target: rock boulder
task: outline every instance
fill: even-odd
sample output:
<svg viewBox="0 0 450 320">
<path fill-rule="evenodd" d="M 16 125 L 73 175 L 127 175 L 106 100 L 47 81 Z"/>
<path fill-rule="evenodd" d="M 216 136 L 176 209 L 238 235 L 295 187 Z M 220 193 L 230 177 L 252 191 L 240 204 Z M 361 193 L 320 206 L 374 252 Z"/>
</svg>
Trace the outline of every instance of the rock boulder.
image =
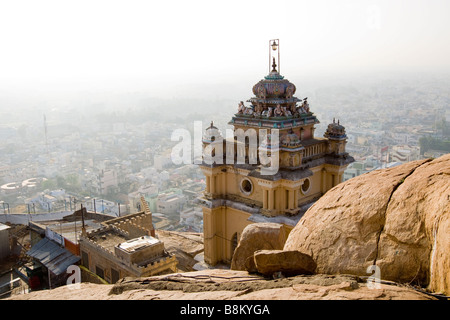
<svg viewBox="0 0 450 320">
<path fill-rule="evenodd" d="M 254 252 L 260 250 L 279 250 L 283 249 L 287 237 L 282 224 L 272 223 L 253 223 L 244 228 L 238 245 L 235 250 L 232 260 L 231 267 L 232 270 L 246 270 L 250 272 L 255 272 L 256 270 L 253 258 Z"/>
<path fill-rule="evenodd" d="M 302 274 L 313 274 L 316 267 L 316 264 L 309 255 L 296 251 L 270 250 L 259 250 L 254 253 L 254 260 L 257 271 L 266 276 L 270 276 L 277 272 L 281 272 L 287 276 L 292 276 Z"/>
<path fill-rule="evenodd" d="M 434 160 L 429 159 L 410 162 L 393 168 L 373 171 L 342 183 L 330 190 L 309 209 L 289 235 L 283 250 L 297 250 L 311 256 L 317 265 L 316 272 L 330 274 L 344 273 L 368 276 L 367 268 L 374 264 L 379 267 L 381 278 L 392 281 L 414 283 L 424 286 L 428 285 L 432 291 L 446 293 L 450 291 L 450 250 L 450 154 Z"/>
</svg>

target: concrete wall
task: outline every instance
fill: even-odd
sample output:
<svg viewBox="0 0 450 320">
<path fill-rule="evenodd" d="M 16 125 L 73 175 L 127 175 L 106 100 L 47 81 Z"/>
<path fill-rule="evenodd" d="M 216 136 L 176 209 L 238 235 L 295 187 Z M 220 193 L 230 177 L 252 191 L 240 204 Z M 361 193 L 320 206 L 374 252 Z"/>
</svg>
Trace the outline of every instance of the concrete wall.
<svg viewBox="0 0 450 320">
<path fill-rule="evenodd" d="M 10 228 L 3 228 L 3 225 L 0 225 L 0 259 L 2 259 L 10 255 L 10 251 L 9 232 Z"/>
<path fill-rule="evenodd" d="M 83 266 L 80 266 L 81 274 L 81 280 L 82 282 L 86 282 L 98 284 L 109 284 L 108 282 L 103 279 L 99 277 L 94 273 L 93 274 L 90 270 Z"/>
<path fill-rule="evenodd" d="M 165 256 L 158 260 L 144 267 L 139 267 L 134 264 L 128 264 L 126 261 L 115 256 L 113 252 L 106 250 L 92 241 L 82 239 L 80 242 L 80 252 L 83 260 L 83 252 L 88 255 L 89 265 L 85 267 L 95 274 L 97 266 L 102 269 L 104 274 L 104 279 L 109 283 L 113 283 L 112 279 L 113 269 L 118 272 L 119 278 L 128 277 L 142 277 L 155 275 L 164 272 L 176 272 L 177 259 L 173 254 L 171 257 Z"/>
<path fill-rule="evenodd" d="M 251 214 L 235 209 L 221 206 L 211 209 L 207 208 L 203 208 L 204 212 L 203 221 L 204 219 L 204 226 L 208 226 L 208 228 L 204 228 L 204 255 L 207 263 L 214 265 L 220 262 L 231 262 L 233 252 L 233 238 L 236 232 L 238 240 L 244 228 L 251 223 L 248 219 Z"/>
<path fill-rule="evenodd" d="M 95 274 L 97 267 L 103 270 L 104 278 L 108 283 L 112 283 L 112 269 L 116 270 L 119 274 L 119 278 L 128 277 L 126 276 L 137 277 L 141 275 L 131 268 L 126 266 L 122 261 L 114 256 L 112 252 L 107 252 L 99 246 L 94 245 L 88 241 L 80 241 L 80 253 L 83 258 L 83 252 L 88 253 L 89 265 L 85 266 L 85 267 Z"/>
<path fill-rule="evenodd" d="M 58 220 L 64 217 L 73 213 L 72 211 L 65 211 L 63 212 L 46 213 L 30 214 L 6 214 L 4 213 L 0 214 L 0 223 L 7 223 L 15 224 L 28 225 L 29 221 L 37 221 Z"/>
</svg>

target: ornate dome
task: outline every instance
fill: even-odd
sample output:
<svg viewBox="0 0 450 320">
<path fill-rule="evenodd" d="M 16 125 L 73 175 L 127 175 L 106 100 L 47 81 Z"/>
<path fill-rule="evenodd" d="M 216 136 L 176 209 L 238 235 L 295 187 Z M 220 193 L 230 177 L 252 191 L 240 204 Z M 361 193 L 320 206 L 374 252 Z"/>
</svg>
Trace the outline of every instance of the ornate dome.
<svg viewBox="0 0 450 320">
<path fill-rule="evenodd" d="M 325 133 L 324 132 L 324 137 L 331 139 L 345 139 L 347 138 L 344 126 L 340 125 L 339 120 L 338 121 L 336 124 L 335 119 L 333 119 L 333 123 L 330 123 Z"/>
<path fill-rule="evenodd" d="M 291 99 L 296 90 L 295 85 L 277 73 L 278 76 L 272 76 L 272 72 L 271 74 L 263 79 L 253 86 L 253 92 L 257 98 L 267 99 L 274 98 L 280 98 Z"/>
<path fill-rule="evenodd" d="M 211 123 L 209 127 L 205 129 L 205 131 L 202 138 L 202 142 L 207 143 L 211 143 L 218 139 L 223 139 L 222 135 L 219 129 L 213 125 L 213 124 L 212 120 Z"/>
<path fill-rule="evenodd" d="M 296 91 L 296 86 L 288 80 L 283 77 L 276 68 L 277 66 L 274 62 L 272 71 L 260 81 L 253 86 L 252 90 L 255 96 L 247 100 L 251 105 L 252 112 L 249 113 L 256 116 L 277 117 L 292 117 L 299 113 L 297 102 L 302 102 L 302 100 L 293 96 Z M 240 111 L 238 113 L 244 113 L 246 112 Z"/>
<path fill-rule="evenodd" d="M 251 102 L 255 102 L 276 104 L 281 103 L 281 104 L 300 101 L 300 100 L 294 97 L 296 90 L 296 86 L 288 80 L 275 71 L 272 71 L 270 74 L 253 86 L 252 90 L 255 96 L 254 98 L 250 99 Z"/>
<path fill-rule="evenodd" d="M 286 119 L 301 118 L 304 124 L 309 123 L 317 123 L 317 120 L 310 110 L 307 98 L 301 99 L 294 97 L 297 89 L 295 85 L 281 75 L 279 71 L 274 56 L 271 72 L 260 81 L 254 85 L 252 89 L 254 96 L 247 100 L 251 105 L 245 106 L 242 100 L 238 105 L 238 109 L 231 123 L 238 121 L 249 121 L 250 118 L 265 119 L 279 121 L 285 121 Z"/>
</svg>

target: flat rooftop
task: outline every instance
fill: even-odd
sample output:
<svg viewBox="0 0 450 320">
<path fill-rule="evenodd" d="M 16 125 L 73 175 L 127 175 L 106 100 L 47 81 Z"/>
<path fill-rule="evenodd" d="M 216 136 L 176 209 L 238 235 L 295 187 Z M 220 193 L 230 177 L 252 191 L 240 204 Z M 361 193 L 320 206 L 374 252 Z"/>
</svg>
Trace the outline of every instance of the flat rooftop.
<svg viewBox="0 0 450 320">
<path fill-rule="evenodd" d="M 150 236 L 143 236 L 141 237 L 129 240 L 120 244 L 119 245 L 118 247 L 123 250 L 130 253 L 138 250 L 144 248 L 152 246 L 156 244 L 160 243 L 160 240 Z"/>
<path fill-rule="evenodd" d="M 8 229 L 10 229 L 10 227 L 4 224 L 0 223 L 0 231 Z"/>
<path fill-rule="evenodd" d="M 44 229 L 48 228 L 54 232 L 64 237 L 73 243 L 77 243 L 82 231 L 82 221 L 64 222 L 66 221 L 43 221 L 41 222 L 35 222 L 33 223 Z M 90 220 L 85 220 L 85 228 L 87 232 L 88 232 L 99 228 L 103 226 L 97 221 L 89 219 Z"/>
<path fill-rule="evenodd" d="M 126 237 L 112 230 L 105 230 L 105 231 L 97 233 L 93 236 L 93 240 L 99 245 L 108 250 L 112 252 L 114 252 L 114 247 L 122 243 L 127 241 Z"/>
</svg>

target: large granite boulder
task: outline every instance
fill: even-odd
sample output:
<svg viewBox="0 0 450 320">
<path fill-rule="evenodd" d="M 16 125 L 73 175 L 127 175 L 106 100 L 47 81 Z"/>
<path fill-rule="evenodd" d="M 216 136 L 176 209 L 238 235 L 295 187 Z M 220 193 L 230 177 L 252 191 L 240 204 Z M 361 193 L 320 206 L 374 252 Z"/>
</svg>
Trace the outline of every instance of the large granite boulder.
<svg viewBox="0 0 450 320">
<path fill-rule="evenodd" d="M 314 261 L 309 255 L 296 251 L 270 250 L 259 250 L 254 253 L 254 260 L 257 271 L 259 273 L 266 276 L 271 276 L 275 273 L 280 272 L 284 275 L 289 276 L 293 276 L 301 274 L 313 274 L 317 264 Z"/>
<path fill-rule="evenodd" d="M 373 171 L 342 183 L 330 190 L 309 209 L 289 235 L 283 250 L 297 250 L 311 256 L 317 264 L 316 272 L 331 274 L 344 273 L 368 276 L 368 268 L 373 265 L 378 265 L 380 278 L 392 281 L 414 283 L 424 286 L 428 285 L 431 291 L 446 293 L 450 292 L 450 218 L 450 154 L 434 160 L 429 159 L 410 162 L 393 168 Z"/>
<path fill-rule="evenodd" d="M 250 272 L 255 272 L 256 269 L 253 258 L 254 252 L 260 250 L 279 250 L 283 249 L 287 236 L 282 224 L 274 223 L 254 223 L 245 227 L 242 233 L 239 243 L 234 252 L 231 264 L 231 270 L 246 270 Z"/>
</svg>

